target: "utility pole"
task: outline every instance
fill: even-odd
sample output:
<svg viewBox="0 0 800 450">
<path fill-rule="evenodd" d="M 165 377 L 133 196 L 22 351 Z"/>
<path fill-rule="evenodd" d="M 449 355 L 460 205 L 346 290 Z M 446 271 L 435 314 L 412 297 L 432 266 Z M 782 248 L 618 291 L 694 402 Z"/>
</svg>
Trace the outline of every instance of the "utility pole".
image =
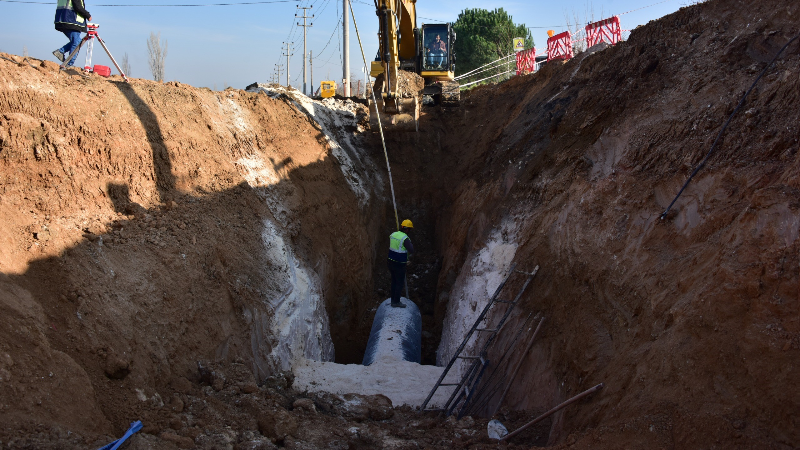
<svg viewBox="0 0 800 450">
<path fill-rule="evenodd" d="M 365 66 L 363 70 L 364 72 L 364 84 L 365 82 L 364 89 L 364 98 L 367 99 L 369 98 L 367 94 L 368 93 L 368 89 L 369 81 L 367 69 Z"/>
<path fill-rule="evenodd" d="M 303 10 L 303 24 L 296 24 L 304 28 L 303 35 L 303 91 L 304 95 L 308 95 L 307 91 L 306 76 L 307 72 L 306 67 L 306 57 L 307 53 L 306 40 L 306 35 L 307 27 L 313 26 L 313 23 L 306 25 L 306 19 L 310 18 L 314 18 L 314 15 L 308 17 L 306 14 L 306 10 L 313 8 L 313 5 L 307 7 L 301 7 L 297 6 L 297 8 Z M 294 17 L 300 17 L 296 13 Z"/>
<path fill-rule="evenodd" d="M 294 56 L 290 52 L 290 43 L 284 42 L 286 46 L 286 53 L 283 55 L 287 57 L 286 79 L 287 81 L 286 85 L 288 89 L 289 85 L 290 87 L 290 56 Z"/>
<path fill-rule="evenodd" d="M 349 0 L 343 0 L 343 23 L 342 21 L 343 29 L 343 93 L 344 97 L 350 97 L 350 75 L 349 52 Z"/>
<path fill-rule="evenodd" d="M 313 66 L 312 51 L 309 51 L 309 58 L 310 72 L 310 76 L 311 96 L 313 97 L 315 90 L 314 84 L 313 81 Z"/>
</svg>

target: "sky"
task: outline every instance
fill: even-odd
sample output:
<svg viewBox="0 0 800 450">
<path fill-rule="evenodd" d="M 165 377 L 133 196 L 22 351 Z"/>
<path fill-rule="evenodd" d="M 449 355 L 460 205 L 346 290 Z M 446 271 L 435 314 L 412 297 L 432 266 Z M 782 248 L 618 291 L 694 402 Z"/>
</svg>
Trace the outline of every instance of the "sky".
<svg viewBox="0 0 800 450">
<path fill-rule="evenodd" d="M 119 63 L 127 53 L 133 77 L 152 79 L 147 60 L 147 40 L 151 32 L 158 33 L 168 44 L 164 79 L 219 90 L 229 87 L 242 89 L 253 82 L 270 82 L 274 80 L 276 64 L 282 65 L 280 83 L 286 85 L 285 42 L 290 42 L 289 72 L 291 85 L 302 90 L 303 36 L 302 19 L 295 18 L 304 14 L 297 6 L 310 7 L 307 34 L 307 48 L 313 57 L 313 83 L 317 88 L 322 80 L 341 80 L 343 76 L 341 59 L 342 39 L 341 15 L 344 0 L 279 0 L 275 3 L 241 4 L 260 0 L 85 0 L 93 22 L 100 24 L 98 33 Z M 504 9 L 511 14 L 515 23 L 529 26 L 538 49 L 546 49 L 547 29 L 552 29 L 557 33 L 566 30 L 567 17 L 577 16 L 583 22 L 620 15 L 622 27 L 629 30 L 685 7 L 694 0 L 566 0 L 536 3 L 510 0 L 457 1 L 453 0 L 417 0 L 417 16 L 421 23 L 454 22 L 462 10 L 467 8 Z M 51 52 L 67 42 L 66 36 L 54 30 L 55 0 L 0 0 L 0 51 L 56 61 Z M 372 2 L 368 0 L 352 0 L 367 62 L 374 60 L 378 45 L 378 19 Z M 353 79 L 363 79 L 363 60 L 351 17 L 350 22 L 350 66 Z M 92 63 L 113 66 L 99 44 L 95 45 Z M 209 5 L 213 3 L 234 3 L 229 6 L 166 6 L 193 4 Z M 75 65 L 84 66 L 85 51 L 81 50 Z M 312 74 L 309 67 L 306 80 L 310 90 Z"/>
</svg>

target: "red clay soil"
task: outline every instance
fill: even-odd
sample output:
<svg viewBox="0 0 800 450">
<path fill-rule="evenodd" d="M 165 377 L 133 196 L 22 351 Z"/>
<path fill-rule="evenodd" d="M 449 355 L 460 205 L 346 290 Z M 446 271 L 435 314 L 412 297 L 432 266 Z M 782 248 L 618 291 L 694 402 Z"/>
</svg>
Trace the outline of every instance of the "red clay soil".
<svg viewBox="0 0 800 450">
<path fill-rule="evenodd" d="M 462 108 L 430 112 L 424 119 L 419 136 L 395 136 L 390 149 L 398 161 L 418 161 L 417 172 L 405 178 L 428 183 L 442 258 L 438 294 L 445 299 L 462 267 L 503 224 L 512 223 L 519 245 L 514 262 L 524 269 L 542 266 L 510 328 L 515 331 L 528 312 L 541 312 L 546 318 L 542 335 L 526 360 L 504 407 L 543 411 L 600 382 L 604 390 L 556 415 L 548 443 L 585 448 L 800 448 L 800 376 L 799 235 L 800 219 L 800 40 L 794 42 L 762 79 L 728 129 L 717 150 L 664 221 L 658 218 L 709 148 L 739 100 L 780 48 L 800 32 L 800 4 L 790 1 L 749 2 L 712 0 L 677 12 L 633 31 L 628 41 L 594 54 L 582 54 L 567 63 L 549 63 L 538 73 L 471 90 L 463 96 Z M 513 333 L 505 333 L 490 356 L 497 359 Z M 510 280 L 507 297 L 517 292 L 523 277 Z M 445 300 L 436 304 L 438 318 L 444 317 Z"/>
<path fill-rule="evenodd" d="M 0 305 L 0 443 L 5 448 L 14 438 L 24 442 L 36 433 L 94 441 L 100 435 L 120 435 L 134 419 L 143 420 L 152 431 L 169 422 L 166 405 L 177 391 L 171 385 L 187 379 L 199 386 L 198 361 L 238 363 L 250 368 L 250 378 L 262 382 L 272 369 L 256 364 L 253 353 L 270 351 L 270 330 L 258 328 L 272 312 L 264 298 L 286 278 L 283 267 L 271 267 L 262 236 L 265 220 L 280 226 L 297 259 L 315 265 L 330 311 L 337 311 L 332 333 L 344 351 L 347 332 L 361 316 L 357 306 L 372 299 L 373 240 L 377 229 L 370 220 L 376 207 L 382 207 L 381 187 L 364 186 L 372 197 L 363 205 L 350 189 L 319 128 L 287 99 L 233 90 L 218 92 L 172 83 L 83 77 L 76 72 L 59 73 L 54 63 L 31 60 L 0 54 Z M 236 161 L 260 154 L 280 181 L 266 188 L 253 188 L 246 183 L 247 168 Z M 270 201 L 273 196 L 286 200 L 276 208 Z M 52 447 L 67 448 L 54 439 Z"/>
</svg>

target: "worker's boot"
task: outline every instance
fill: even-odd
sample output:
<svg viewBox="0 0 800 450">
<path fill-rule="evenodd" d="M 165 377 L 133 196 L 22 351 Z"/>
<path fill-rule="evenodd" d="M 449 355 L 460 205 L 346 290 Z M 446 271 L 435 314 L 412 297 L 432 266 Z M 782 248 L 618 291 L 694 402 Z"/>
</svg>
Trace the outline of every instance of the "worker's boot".
<svg viewBox="0 0 800 450">
<path fill-rule="evenodd" d="M 391 306 L 397 308 L 406 308 L 406 305 L 401 302 L 396 302 L 398 303 L 391 302 L 393 303 L 390 303 Z"/>
</svg>

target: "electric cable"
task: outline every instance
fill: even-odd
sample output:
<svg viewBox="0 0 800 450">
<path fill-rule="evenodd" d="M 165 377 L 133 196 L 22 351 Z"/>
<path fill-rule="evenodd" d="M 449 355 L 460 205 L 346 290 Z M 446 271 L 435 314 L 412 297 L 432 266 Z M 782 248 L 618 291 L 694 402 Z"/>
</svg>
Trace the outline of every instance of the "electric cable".
<svg viewBox="0 0 800 450">
<path fill-rule="evenodd" d="M 338 29 L 341 25 L 341 21 L 338 21 L 336 27 L 332 33 L 329 39 L 329 40 L 320 52 L 317 58 L 322 58 L 324 54 L 324 52 L 332 41 L 333 36 L 337 33 Z"/>
<path fill-rule="evenodd" d="M 392 177 L 390 164 L 381 122 L 376 99 L 374 89 L 370 89 L 375 107 L 375 111 L 377 118 L 385 159 L 386 161 L 392 199 L 397 230 L 400 231 L 400 226 Z M 350 10 L 358 40 L 364 65 L 365 73 L 368 69 L 367 62 L 360 37 L 352 4 L 352 1 L 349 1 Z M 406 298 L 411 302 L 407 280 L 405 277 L 404 282 L 406 293 Z"/>
<path fill-rule="evenodd" d="M 514 68 L 505 72 L 493 75 L 483 79 L 464 84 L 459 86 L 461 88 L 475 84 L 486 80 L 494 78 L 513 72 L 517 70 L 518 69 Z"/>
<path fill-rule="evenodd" d="M 265 1 L 242 2 L 228 3 L 193 4 L 143 4 L 139 5 L 129 4 L 96 4 L 95 7 L 194 7 L 217 6 L 232 6 L 255 5 L 281 3 L 295 3 L 301 0 L 267 0 Z M 0 0 L 0 2 L 31 4 L 52 5 L 53 2 L 42 2 L 23 0 Z"/>
<path fill-rule="evenodd" d="M 471 77 L 490 70 L 498 69 L 502 70 L 503 66 L 509 64 L 512 56 L 516 57 L 515 53 L 483 65 L 467 73 L 458 76 L 453 79 L 457 81 L 463 79 L 467 77 Z M 485 67 L 490 65 L 490 67 Z"/>
<path fill-rule="evenodd" d="M 722 136 L 733 118 L 743 105 L 748 96 L 763 76 L 786 49 L 791 44 L 800 37 L 800 33 L 787 42 L 778 52 L 769 63 L 761 72 L 750 87 L 743 96 L 737 106 L 731 114 L 718 134 L 710 149 L 698 166 L 693 171 L 673 200 L 659 218 L 663 220 L 694 177 L 705 165 L 707 161 L 716 148 Z"/>
<path fill-rule="evenodd" d="M 397 230 L 400 230 L 399 218 L 398 217 L 396 200 L 390 164 L 383 131 L 374 90 L 375 89 L 370 89 L 375 107 L 375 111 L 383 148 L 384 155 L 386 161 L 392 199 Z M 350 9 L 361 52 L 365 70 L 368 68 L 366 59 L 356 21 L 351 1 L 350 4 Z M 408 297 L 408 289 L 406 284 L 406 293 Z"/>
</svg>

